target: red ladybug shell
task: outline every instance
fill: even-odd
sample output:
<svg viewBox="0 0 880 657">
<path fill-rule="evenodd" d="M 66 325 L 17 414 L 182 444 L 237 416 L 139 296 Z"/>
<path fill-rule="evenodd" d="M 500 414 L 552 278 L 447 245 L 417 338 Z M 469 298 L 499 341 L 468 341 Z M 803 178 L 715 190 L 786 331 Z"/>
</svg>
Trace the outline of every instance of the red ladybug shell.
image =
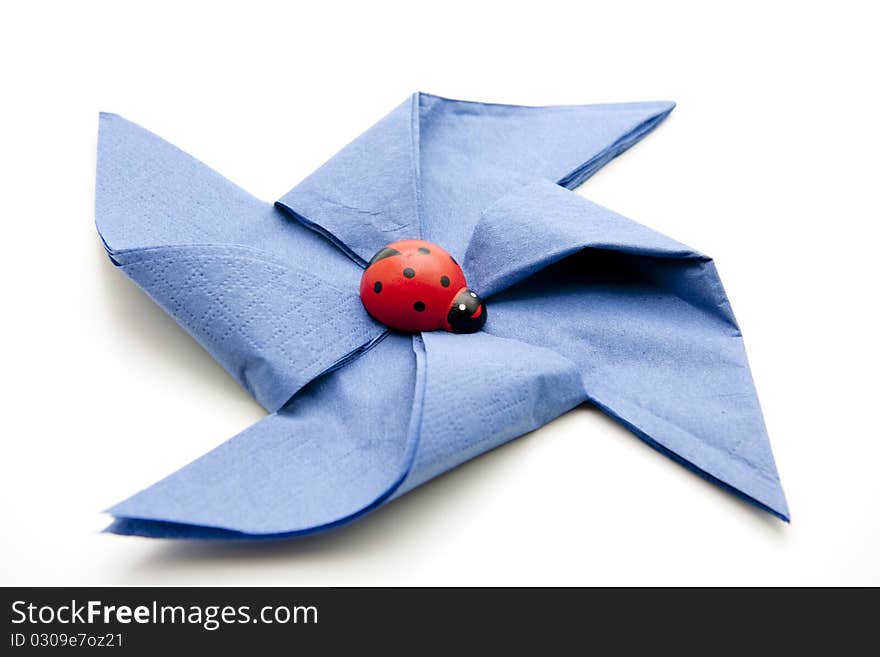
<svg viewBox="0 0 880 657">
<path fill-rule="evenodd" d="M 390 244 L 378 252 L 370 262 L 361 279 L 360 294 L 364 307 L 374 319 L 392 328 L 409 332 L 431 331 L 441 329 L 452 331 L 449 321 L 451 308 L 457 294 L 468 293 L 479 305 L 472 317 L 477 317 L 483 311 L 481 302 L 476 294 L 467 290 L 465 277 L 461 268 L 448 252 L 433 243 L 421 240 L 403 240 Z"/>
</svg>

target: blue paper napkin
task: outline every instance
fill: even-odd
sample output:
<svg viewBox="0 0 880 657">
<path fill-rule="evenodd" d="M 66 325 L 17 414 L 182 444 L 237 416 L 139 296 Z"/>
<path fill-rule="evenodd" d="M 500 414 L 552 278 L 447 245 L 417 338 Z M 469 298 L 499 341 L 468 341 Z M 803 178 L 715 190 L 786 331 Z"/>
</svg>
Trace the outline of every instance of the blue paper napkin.
<svg viewBox="0 0 880 657">
<path fill-rule="evenodd" d="M 710 258 L 568 191 L 655 128 L 674 107 L 668 102 L 539 108 L 471 103 L 416 93 L 273 205 L 256 199 L 173 146 L 119 116 L 101 114 L 96 207 L 97 226 L 111 259 L 200 343 L 271 413 L 266 418 L 186 467 L 110 509 L 113 532 L 158 537 L 281 537 L 326 529 L 351 520 L 470 458 L 538 427 L 584 402 L 595 404 L 654 447 L 708 479 L 781 518 L 789 518 L 736 321 Z M 412 336 L 388 331 L 365 314 L 357 294 L 362 267 L 385 243 L 420 237 L 444 246 L 461 262 L 470 283 L 492 306 L 484 331 L 467 336 L 435 332 Z"/>
</svg>

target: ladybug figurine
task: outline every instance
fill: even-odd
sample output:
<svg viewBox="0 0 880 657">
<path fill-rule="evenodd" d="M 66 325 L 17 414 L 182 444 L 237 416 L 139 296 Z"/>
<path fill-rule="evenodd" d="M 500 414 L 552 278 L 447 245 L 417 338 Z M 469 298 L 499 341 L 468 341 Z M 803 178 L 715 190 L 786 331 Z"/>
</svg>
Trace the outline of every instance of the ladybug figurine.
<svg viewBox="0 0 880 657">
<path fill-rule="evenodd" d="M 421 240 L 403 240 L 389 244 L 373 256 L 361 278 L 360 295 L 364 307 L 373 318 L 393 329 L 410 332 L 432 331 L 441 329 L 455 333 L 472 333 L 480 330 L 485 323 L 487 314 L 485 305 L 477 294 L 468 288 L 462 269 L 449 253 L 435 244 Z"/>
</svg>

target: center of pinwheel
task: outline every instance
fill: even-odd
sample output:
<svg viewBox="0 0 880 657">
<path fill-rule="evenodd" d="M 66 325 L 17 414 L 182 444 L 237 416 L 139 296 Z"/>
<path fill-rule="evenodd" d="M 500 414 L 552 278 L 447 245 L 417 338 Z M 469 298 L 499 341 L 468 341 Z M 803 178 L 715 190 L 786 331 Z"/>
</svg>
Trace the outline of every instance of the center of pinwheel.
<svg viewBox="0 0 880 657">
<path fill-rule="evenodd" d="M 484 326 L 487 316 L 485 304 L 475 291 L 469 289 L 462 269 L 449 253 L 435 244 L 422 240 L 403 240 L 389 244 L 374 255 L 363 273 L 360 286 L 360 297 L 367 312 L 375 319 L 393 329 L 409 332 L 444 330 L 456 333 L 470 333 L 478 331 Z"/>
</svg>

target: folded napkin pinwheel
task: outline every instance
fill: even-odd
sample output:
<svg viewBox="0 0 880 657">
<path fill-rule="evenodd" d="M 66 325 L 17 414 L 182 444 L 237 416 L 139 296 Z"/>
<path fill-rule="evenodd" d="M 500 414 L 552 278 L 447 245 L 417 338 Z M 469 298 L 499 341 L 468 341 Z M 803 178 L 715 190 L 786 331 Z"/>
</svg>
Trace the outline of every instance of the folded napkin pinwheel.
<svg viewBox="0 0 880 657">
<path fill-rule="evenodd" d="M 109 510 L 112 532 L 157 537 L 282 537 L 328 529 L 354 519 L 467 460 L 538 427 L 584 402 L 592 403 L 654 447 L 700 475 L 785 520 L 789 517 L 737 325 L 711 258 L 595 204 L 570 191 L 657 126 L 674 107 L 667 102 L 545 107 L 525 107 L 457 101 L 416 93 L 273 204 L 260 201 L 160 138 L 116 115 L 101 114 L 95 220 L 110 259 L 194 337 L 270 414 L 206 455 Z M 461 264 L 469 285 L 488 301 L 488 322 L 474 334 L 392 332 L 369 316 L 359 298 L 359 281 L 370 258 L 390 242 L 420 238 L 444 247 Z"/>
</svg>

